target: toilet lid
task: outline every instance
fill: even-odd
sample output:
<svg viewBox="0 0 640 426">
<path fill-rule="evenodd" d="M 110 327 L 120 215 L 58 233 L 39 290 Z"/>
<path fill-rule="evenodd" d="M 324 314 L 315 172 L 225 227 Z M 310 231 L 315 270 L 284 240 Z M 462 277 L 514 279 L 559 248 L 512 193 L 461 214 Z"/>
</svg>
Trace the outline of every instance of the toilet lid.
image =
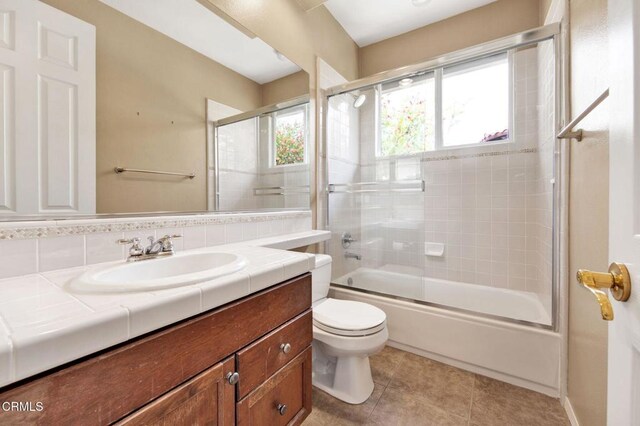
<svg viewBox="0 0 640 426">
<path fill-rule="evenodd" d="M 313 315 L 314 325 L 321 329 L 330 333 L 347 336 L 352 335 L 360 336 L 372 334 L 382 330 L 386 325 L 386 314 L 380 309 L 366 303 L 345 300 L 331 299 L 327 299 L 313 308 Z"/>
</svg>

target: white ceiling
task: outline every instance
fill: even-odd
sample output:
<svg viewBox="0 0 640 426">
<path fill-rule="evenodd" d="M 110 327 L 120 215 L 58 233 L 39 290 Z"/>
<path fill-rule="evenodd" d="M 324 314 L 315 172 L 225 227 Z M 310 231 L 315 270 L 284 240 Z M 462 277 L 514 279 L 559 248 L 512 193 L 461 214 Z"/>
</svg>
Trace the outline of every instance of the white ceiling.
<svg viewBox="0 0 640 426">
<path fill-rule="evenodd" d="M 420 7 L 414 6 L 411 0 L 329 0 L 324 4 L 356 43 L 361 47 L 407 32 L 490 3 L 496 0 L 431 0 L 427 5 Z"/>
<path fill-rule="evenodd" d="M 102 2 L 225 66 L 258 83 L 263 84 L 299 71 L 299 67 L 284 57 L 279 59 L 273 48 L 258 38 L 250 38 L 231 25 L 195 0 L 101 0 Z"/>
</svg>

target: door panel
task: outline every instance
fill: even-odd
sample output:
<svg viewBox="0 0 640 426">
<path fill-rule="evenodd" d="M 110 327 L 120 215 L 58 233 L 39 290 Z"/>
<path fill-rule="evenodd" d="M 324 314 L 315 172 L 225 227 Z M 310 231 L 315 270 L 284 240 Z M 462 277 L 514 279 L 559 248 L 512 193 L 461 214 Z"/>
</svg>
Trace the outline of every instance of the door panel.
<svg viewBox="0 0 640 426">
<path fill-rule="evenodd" d="M 609 205 L 610 223 L 609 257 L 611 262 L 624 262 L 629 270 L 632 286 L 629 300 L 620 303 L 612 299 L 614 318 L 609 325 L 608 372 L 608 397 L 607 416 L 609 426 L 640 425 L 640 419 L 640 179 L 640 34 L 640 4 L 635 0 L 609 0 L 609 18 L 610 77 L 610 190 Z"/>
<path fill-rule="evenodd" d="M 16 192 L 15 135 L 15 92 L 14 67 L 0 63 L 0 212 L 15 213 L 16 209 Z M 0 48 L 6 39 L 7 34 L 4 34 L 5 40 L 0 41 Z M 4 20 L 0 16 L 0 23 Z M 0 34 L 2 34 L 2 28 L 0 28 Z"/>
<path fill-rule="evenodd" d="M 38 92 L 37 112 L 38 122 L 38 154 L 40 167 L 38 179 L 39 193 L 39 212 L 95 213 L 95 70 L 95 28 L 88 24 L 47 5 L 38 2 L 37 13 L 37 41 L 35 54 Z"/>
<path fill-rule="evenodd" d="M 95 27 L 36 0 L 0 0 L 0 215 L 51 213 L 95 213 L 95 132 Z"/>
<path fill-rule="evenodd" d="M 78 190 L 78 173 L 77 169 L 78 161 L 77 135 L 78 131 L 77 86 L 68 83 L 39 76 L 39 138 L 41 210 L 78 210 L 77 200 Z"/>
</svg>

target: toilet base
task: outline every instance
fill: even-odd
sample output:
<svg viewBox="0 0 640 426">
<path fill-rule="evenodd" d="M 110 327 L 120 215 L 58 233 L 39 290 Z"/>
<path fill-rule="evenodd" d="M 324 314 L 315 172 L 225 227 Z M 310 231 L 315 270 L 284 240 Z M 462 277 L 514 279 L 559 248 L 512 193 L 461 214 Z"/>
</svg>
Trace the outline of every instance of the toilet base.
<svg viewBox="0 0 640 426">
<path fill-rule="evenodd" d="M 374 386 L 371 371 L 369 357 L 377 353 L 384 348 L 389 336 L 385 321 L 380 331 L 364 335 L 344 335 L 336 333 L 331 333 L 313 325 L 313 337 L 312 384 L 319 389 L 349 404 L 362 404 L 373 394 Z"/>
<path fill-rule="evenodd" d="M 374 383 L 372 379 L 369 361 L 369 357 L 354 356 L 350 357 L 342 357 L 333 363 L 332 371 L 323 374 L 319 372 L 314 371 L 312 382 L 315 387 L 341 400 L 350 404 L 362 404 L 370 397 L 374 389 Z"/>
</svg>

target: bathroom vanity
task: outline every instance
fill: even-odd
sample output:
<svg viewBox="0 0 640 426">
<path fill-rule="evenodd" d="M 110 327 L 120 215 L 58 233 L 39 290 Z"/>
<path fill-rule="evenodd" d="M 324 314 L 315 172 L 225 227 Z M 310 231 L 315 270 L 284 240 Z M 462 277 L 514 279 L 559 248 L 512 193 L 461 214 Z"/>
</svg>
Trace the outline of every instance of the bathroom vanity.
<svg viewBox="0 0 640 426">
<path fill-rule="evenodd" d="M 129 425 L 152 424 L 265 425 L 299 425 L 311 412 L 311 343 L 312 339 L 311 276 L 306 273 L 225 305 L 36 376 L 8 386 L 0 394 L 1 401 L 42 402 L 43 411 L 3 412 L 0 421 L 9 424 L 110 424 Z"/>
</svg>

